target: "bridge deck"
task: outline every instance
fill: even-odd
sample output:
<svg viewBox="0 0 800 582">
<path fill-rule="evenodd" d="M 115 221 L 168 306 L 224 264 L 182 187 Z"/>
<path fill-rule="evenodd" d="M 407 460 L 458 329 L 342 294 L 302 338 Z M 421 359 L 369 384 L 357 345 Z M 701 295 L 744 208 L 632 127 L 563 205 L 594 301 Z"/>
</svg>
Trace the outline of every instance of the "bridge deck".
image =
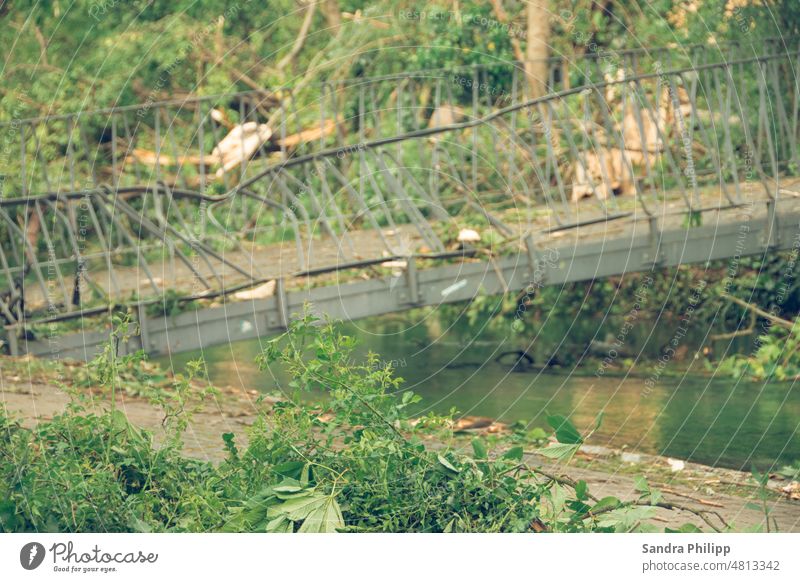
<svg viewBox="0 0 800 582">
<path fill-rule="evenodd" d="M 277 333 L 309 301 L 317 312 L 345 319 L 355 319 L 413 308 L 471 299 L 480 293 L 493 294 L 518 291 L 530 286 L 555 285 L 689 263 L 695 263 L 797 247 L 800 234 L 800 179 L 780 184 L 780 197 L 771 215 L 767 205 L 768 198 L 760 184 L 747 184 L 747 205 L 703 213 L 703 225 L 687 226 L 685 208 L 677 193 L 670 194 L 658 210 L 657 231 L 652 231 L 650 222 L 640 209 L 633 220 L 603 221 L 571 229 L 546 231 L 554 225 L 547 214 L 541 213 L 535 218 L 534 231 L 539 232 L 531 255 L 518 236 L 528 224 L 515 223 L 521 232 L 508 237 L 502 252 L 461 254 L 426 268 L 429 261 L 410 258 L 407 268 L 372 266 L 341 269 L 313 276 L 294 276 L 301 267 L 290 244 L 274 244 L 248 249 L 258 262 L 253 267 L 266 280 L 282 280 L 271 297 L 240 300 L 231 295 L 198 302 L 194 309 L 175 315 L 147 316 L 147 310 L 139 311 L 140 335 L 131 339 L 127 349 L 142 349 L 153 354 L 175 353 Z M 31 328 L 37 337 L 12 342 L 12 352 L 90 359 L 108 337 L 108 316 L 102 316 L 80 321 L 80 328 L 65 332 L 43 325 Z M 196 290 L 195 275 L 184 265 L 163 261 L 150 266 L 164 276 L 165 287 L 184 295 Z M 329 266 L 341 261 L 341 253 L 326 236 L 310 239 L 308 254 L 316 265 Z M 379 237 L 375 231 L 362 230 L 350 232 L 356 251 L 370 258 Z M 137 266 L 117 271 L 118 282 L 128 284 L 123 293 L 141 290 L 144 275 Z M 410 224 L 398 229 L 413 253 L 426 250 L 423 241 Z M 706 189 L 699 197 L 705 208 L 720 204 L 720 189 Z M 597 212 L 589 202 L 575 205 L 575 216 L 585 221 L 587 212 Z M 227 272 L 226 289 L 248 281 L 238 273 Z M 504 219 L 518 218 L 520 213 L 512 210 L 503 215 Z M 103 274 L 94 274 L 99 283 Z"/>
<path fill-rule="evenodd" d="M 205 293 L 193 269 L 209 280 L 217 275 L 223 279 L 225 289 L 254 287 L 253 281 L 266 281 L 284 278 L 287 289 L 300 288 L 308 284 L 307 278 L 295 276 L 308 270 L 332 268 L 346 263 L 381 259 L 381 237 L 375 229 L 352 229 L 340 241 L 346 239 L 347 249 L 341 248 L 330 238 L 319 232 L 306 240 L 307 265 L 301 265 L 292 242 L 265 244 L 241 241 L 241 248 L 222 252 L 233 265 L 246 266 L 249 277 L 216 260 L 212 267 L 198 260 L 193 261 L 192 268 L 168 255 L 167 250 L 162 248 L 149 261 L 149 269 L 159 287 L 181 296 L 201 296 Z M 518 241 L 528 232 L 534 233 L 536 244 L 541 247 L 576 246 L 621 237 L 634 230 L 640 233 L 648 228 L 647 217 L 632 197 L 618 199 L 619 213 L 631 213 L 641 222 L 606 221 L 607 215 L 590 199 L 573 205 L 573 213 L 566 222 L 585 223 L 582 227 L 561 229 L 547 208 L 510 208 L 495 214 L 512 232 L 495 232 L 494 240 Z M 123 302 L 133 297 L 152 297 L 149 278 L 140 264 L 128 267 L 115 267 L 113 275 L 107 270 L 94 270 L 91 274 L 94 283 L 102 289 L 109 302 Z M 746 204 L 740 207 L 719 211 L 708 210 L 729 205 L 722 194 L 723 188 L 718 186 L 701 190 L 697 198 L 699 206 L 705 209 L 703 221 L 730 220 L 734 215 L 739 221 L 748 204 L 763 206 L 769 199 L 760 183 L 748 183 L 741 186 Z M 662 206 L 650 209 L 659 222 L 659 229 L 666 230 L 681 228 L 686 219 L 685 204 L 678 190 L 664 193 Z M 395 241 L 408 255 L 431 253 L 414 225 L 404 224 L 382 229 L 382 236 Z M 377 264 L 365 267 L 358 272 L 347 270 L 315 276 L 312 283 L 316 286 L 341 282 L 354 278 L 372 278 L 396 269 L 382 267 Z M 27 308 L 38 309 L 46 308 L 46 296 L 40 287 L 32 286 L 26 292 Z M 781 181 L 781 198 L 787 202 L 800 195 L 800 178 Z M 515 249 L 501 243 L 497 248 L 479 242 L 477 246 L 495 255 L 513 254 Z M 450 241 L 455 239 L 461 226 L 458 217 L 453 217 L 451 223 L 441 225 Z M 75 276 L 64 275 L 64 282 L 68 289 L 73 289 Z M 492 228 L 488 227 L 483 231 L 484 239 Z M 591 225 L 593 218 L 602 219 Z"/>
</svg>

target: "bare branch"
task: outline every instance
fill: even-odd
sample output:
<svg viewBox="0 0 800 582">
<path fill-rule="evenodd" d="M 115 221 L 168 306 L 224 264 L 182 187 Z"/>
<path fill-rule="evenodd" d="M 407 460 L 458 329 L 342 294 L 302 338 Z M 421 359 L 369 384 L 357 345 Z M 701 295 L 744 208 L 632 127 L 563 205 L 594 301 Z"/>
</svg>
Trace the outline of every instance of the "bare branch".
<svg viewBox="0 0 800 582">
<path fill-rule="evenodd" d="M 317 1 L 312 1 L 309 5 L 299 32 L 297 37 L 291 50 L 284 58 L 278 62 L 277 69 L 281 71 L 291 64 L 301 51 L 306 41 L 317 6 Z"/>
</svg>

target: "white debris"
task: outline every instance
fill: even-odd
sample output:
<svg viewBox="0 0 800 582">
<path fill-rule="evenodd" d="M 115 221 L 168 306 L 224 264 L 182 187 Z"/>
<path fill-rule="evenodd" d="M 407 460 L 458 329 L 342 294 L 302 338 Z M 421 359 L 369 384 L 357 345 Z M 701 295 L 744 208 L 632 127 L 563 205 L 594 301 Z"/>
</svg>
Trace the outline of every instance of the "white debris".
<svg viewBox="0 0 800 582">
<path fill-rule="evenodd" d="M 221 167 L 217 170 L 216 174 L 219 178 L 226 172 L 242 164 L 254 154 L 263 143 L 270 139 L 272 132 L 266 124 L 258 124 L 252 121 L 233 127 L 229 132 L 215 147 L 212 152 L 213 158 L 220 163 Z"/>
<path fill-rule="evenodd" d="M 457 240 L 463 243 L 478 243 L 481 239 L 480 234 L 476 231 L 472 229 L 465 229 L 460 230 Z"/>
<path fill-rule="evenodd" d="M 234 298 L 241 300 L 251 300 L 264 299 L 273 296 L 275 292 L 276 284 L 276 280 L 272 280 L 257 287 L 250 289 L 241 291 L 234 293 Z"/>
<path fill-rule="evenodd" d="M 667 462 L 673 472 L 678 472 L 684 470 L 685 466 L 685 461 L 669 458 L 668 457 Z"/>
<path fill-rule="evenodd" d="M 398 269 L 406 269 L 408 264 L 406 260 L 389 260 L 391 261 L 386 261 L 380 264 L 383 267 Z"/>
</svg>

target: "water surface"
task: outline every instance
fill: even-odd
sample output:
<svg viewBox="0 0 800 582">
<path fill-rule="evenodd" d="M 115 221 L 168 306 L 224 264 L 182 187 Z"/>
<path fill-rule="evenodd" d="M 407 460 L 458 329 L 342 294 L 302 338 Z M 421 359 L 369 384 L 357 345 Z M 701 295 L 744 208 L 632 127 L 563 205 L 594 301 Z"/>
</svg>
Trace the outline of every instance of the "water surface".
<svg viewBox="0 0 800 582">
<path fill-rule="evenodd" d="M 453 324 L 443 323 L 443 318 L 424 314 L 388 316 L 343 325 L 347 333 L 358 337 L 362 354 L 372 349 L 397 369 L 397 374 L 406 380 L 404 387 L 424 397 L 416 413 L 457 411 L 461 415 L 487 416 L 506 422 L 522 421 L 532 426 L 546 427 L 545 414 L 569 415 L 579 428 L 590 427 L 600 410 L 604 413 L 603 426 L 593 439 L 598 444 L 673 457 L 711 465 L 749 470 L 754 463 L 763 470 L 800 460 L 800 391 L 791 383 L 757 383 L 685 374 L 662 375 L 647 388 L 648 371 L 644 366 L 634 367 L 631 376 L 613 377 L 598 372 L 598 360 L 578 367 L 570 364 L 544 371 L 513 372 L 510 365 L 494 361 L 497 355 L 526 346 L 540 362 L 547 360 L 539 347 L 546 344 L 550 354 L 557 344 L 560 360 L 574 360 L 585 348 L 572 332 L 570 344 L 558 330 L 551 331 L 549 340 L 538 336 L 535 350 L 524 344 L 518 335 L 502 329 L 476 329 L 460 317 Z M 271 392 L 286 385 L 287 377 L 277 368 L 261 373 L 253 361 L 261 349 L 257 339 L 203 350 L 212 383 L 237 386 Z M 663 341 L 646 326 L 639 327 L 625 340 L 638 348 L 619 355 L 619 361 L 630 361 L 641 349 L 653 356 Z M 198 352 L 172 356 L 172 365 L 179 368 L 202 353 Z M 595 329 L 594 322 L 587 322 L 587 329 Z"/>
</svg>

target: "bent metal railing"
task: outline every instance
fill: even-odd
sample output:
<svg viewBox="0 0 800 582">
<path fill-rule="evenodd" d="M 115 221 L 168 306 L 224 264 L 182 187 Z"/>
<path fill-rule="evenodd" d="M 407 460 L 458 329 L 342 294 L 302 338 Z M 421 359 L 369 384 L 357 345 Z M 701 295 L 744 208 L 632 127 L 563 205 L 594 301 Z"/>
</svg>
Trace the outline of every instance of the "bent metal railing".
<svg viewBox="0 0 800 582">
<path fill-rule="evenodd" d="M 21 325 L 37 321 L 54 322 L 105 311 L 113 304 L 135 305 L 221 296 L 274 279 L 306 278 L 355 269 L 404 269 L 412 256 L 436 262 L 471 255 L 494 256 L 519 249 L 520 240 L 535 245 L 540 238 L 567 231 L 584 236 L 587 227 L 645 219 L 655 235 L 675 216 L 681 228 L 693 228 L 709 213 L 761 203 L 771 212 L 800 166 L 798 143 L 799 88 L 795 72 L 798 52 L 791 52 L 669 69 L 656 60 L 652 71 L 561 90 L 545 97 L 518 102 L 463 121 L 431 125 L 395 136 L 341 143 L 292 156 L 287 153 L 261 167 L 251 163 L 221 195 L 211 195 L 204 183 L 166 177 L 157 164 L 137 185 L 124 185 L 112 154 L 110 168 L 91 165 L 97 180 L 86 187 L 0 200 L 0 314 L 17 334 Z M 462 237 L 465 227 L 476 232 L 482 241 Z M 173 126 L 154 121 L 156 128 Z"/>
</svg>

